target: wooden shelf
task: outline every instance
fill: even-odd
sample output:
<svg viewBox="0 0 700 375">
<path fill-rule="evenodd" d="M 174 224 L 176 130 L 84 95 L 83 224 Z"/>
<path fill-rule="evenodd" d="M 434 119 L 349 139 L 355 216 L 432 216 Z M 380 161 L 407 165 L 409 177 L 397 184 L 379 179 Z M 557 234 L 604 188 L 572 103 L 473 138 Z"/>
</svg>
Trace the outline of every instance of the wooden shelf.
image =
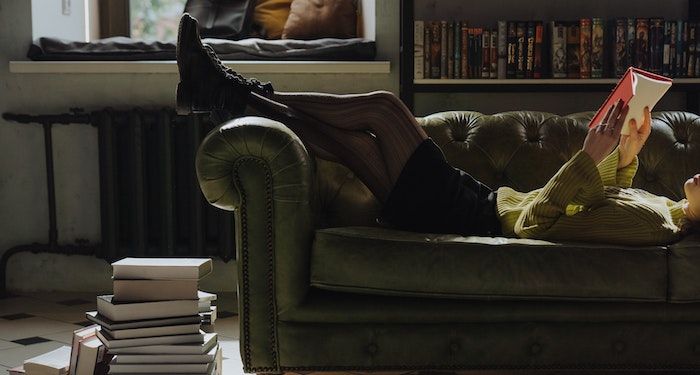
<svg viewBox="0 0 700 375">
<path fill-rule="evenodd" d="M 550 92 L 603 91 L 610 91 L 619 80 L 615 78 L 585 79 L 549 79 L 417 79 L 413 81 L 413 91 L 421 93 L 432 92 L 522 92 L 527 91 Z M 675 78 L 670 91 L 695 91 L 700 90 L 700 78 Z"/>
</svg>

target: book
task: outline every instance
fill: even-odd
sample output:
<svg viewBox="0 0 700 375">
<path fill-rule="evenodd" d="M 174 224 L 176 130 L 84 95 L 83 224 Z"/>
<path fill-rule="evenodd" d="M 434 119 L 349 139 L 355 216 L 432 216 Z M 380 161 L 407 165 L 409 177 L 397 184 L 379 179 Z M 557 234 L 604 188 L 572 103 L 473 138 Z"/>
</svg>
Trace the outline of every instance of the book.
<svg viewBox="0 0 700 375">
<path fill-rule="evenodd" d="M 661 74 L 663 57 L 662 51 L 663 47 L 663 34 L 664 22 L 663 18 L 651 18 L 649 21 L 649 46 L 650 50 L 649 63 L 649 71 L 656 74 Z"/>
<path fill-rule="evenodd" d="M 544 50 L 543 43 L 544 31 L 543 22 L 539 21 L 536 21 L 535 24 L 534 49 L 533 54 L 534 61 L 533 66 L 533 78 L 538 79 L 543 77 L 543 56 Z"/>
<path fill-rule="evenodd" d="M 490 74 L 490 44 L 491 46 L 490 30 L 484 29 L 482 33 L 481 44 L 481 78 L 489 78 Z"/>
<path fill-rule="evenodd" d="M 527 51 L 526 40 L 527 26 L 526 22 L 518 21 L 516 25 L 516 78 L 525 78 L 525 68 L 526 70 L 525 62 Z"/>
<path fill-rule="evenodd" d="M 424 29 L 423 42 L 423 69 L 424 67 L 423 76 L 425 79 L 430 78 L 431 71 L 431 67 L 430 62 L 431 62 L 430 53 L 430 44 L 431 42 L 430 37 L 430 33 L 431 27 L 429 21 L 425 21 L 423 31 Z"/>
<path fill-rule="evenodd" d="M 489 78 L 497 78 L 498 64 L 498 33 L 497 29 L 492 29 L 490 32 L 489 55 Z"/>
<path fill-rule="evenodd" d="M 113 301 L 113 295 L 102 295 L 97 297 L 97 310 L 99 314 L 113 321 L 120 322 L 125 321 L 155 319 L 160 318 L 174 317 L 198 315 L 198 300 L 175 300 L 129 303 L 118 303 Z"/>
<path fill-rule="evenodd" d="M 507 24 L 507 35 L 506 39 L 507 43 L 507 49 L 506 72 L 506 78 L 516 78 L 516 67 L 517 47 L 517 43 L 516 22 L 508 21 Z"/>
<path fill-rule="evenodd" d="M 440 77 L 438 78 L 444 79 L 448 79 L 447 60 L 447 42 L 448 38 L 447 33 L 447 21 L 440 21 L 440 65 Z"/>
<path fill-rule="evenodd" d="M 461 78 L 461 21 L 455 21 L 453 33 L 454 33 L 454 63 L 453 61 L 454 78 Z"/>
<path fill-rule="evenodd" d="M 35 357 L 25 360 L 23 366 L 25 373 L 32 375 L 67 375 L 69 370 L 71 351 L 71 346 L 61 346 L 61 347 Z"/>
<path fill-rule="evenodd" d="M 627 21 L 624 17 L 615 19 L 614 38 L 613 68 L 615 77 L 621 77 L 624 73 L 627 67 L 627 44 L 626 33 Z"/>
<path fill-rule="evenodd" d="M 686 77 L 695 77 L 695 66 L 696 42 L 695 38 L 696 30 L 696 23 L 692 21 L 688 21 L 688 30 L 687 43 L 688 57 L 687 70 Z"/>
<path fill-rule="evenodd" d="M 118 279 L 113 281 L 113 293 L 115 302 L 141 302 L 171 300 L 184 300 L 197 298 L 198 284 L 198 280 L 194 279 L 151 280 L 138 280 L 132 279 L 124 280 Z"/>
<path fill-rule="evenodd" d="M 80 351 L 75 372 L 71 372 L 70 375 L 93 375 L 98 362 L 100 361 L 100 351 L 104 351 L 102 342 L 96 337 L 94 336 L 85 340 L 80 343 Z"/>
<path fill-rule="evenodd" d="M 566 78 L 567 74 L 566 63 L 566 24 L 562 22 L 550 21 L 550 30 L 551 34 L 550 38 L 551 44 L 551 74 L 552 78 Z"/>
<path fill-rule="evenodd" d="M 87 319 L 107 329 L 112 330 L 129 329 L 149 327 L 155 327 L 171 325 L 186 324 L 194 324 L 200 322 L 201 318 L 199 315 L 193 315 L 177 317 L 159 318 L 155 319 L 127 321 L 115 322 L 101 315 L 96 311 L 90 311 L 85 313 Z"/>
<path fill-rule="evenodd" d="M 446 40 L 447 50 L 446 54 L 447 54 L 446 58 L 447 64 L 447 74 L 446 78 L 451 79 L 455 78 L 454 63 L 454 51 L 455 47 L 454 34 L 454 22 L 448 20 L 447 25 L 447 35 Z"/>
<path fill-rule="evenodd" d="M 526 25 L 525 48 L 526 51 L 525 56 L 525 78 L 533 78 L 534 72 L 534 54 L 535 32 L 535 25 L 533 21 L 528 21 Z"/>
<path fill-rule="evenodd" d="M 8 369 L 8 371 L 9 375 L 21 375 L 26 374 L 22 365 L 21 365 L 10 369 Z"/>
<path fill-rule="evenodd" d="M 205 258 L 125 258 L 112 264 L 113 270 L 113 276 L 115 280 L 122 279 L 164 279 L 168 280 L 177 279 L 200 279 L 209 274 L 212 270 L 212 263 L 211 259 Z"/>
<path fill-rule="evenodd" d="M 695 57 L 695 64 L 694 76 L 696 77 L 700 77 L 700 35 L 696 35 L 700 32 L 700 23 L 696 22 L 695 29 L 696 34 L 694 38 L 695 38 L 695 47 L 694 51 Z"/>
<path fill-rule="evenodd" d="M 595 114 L 590 123 L 591 127 L 598 125 L 603 119 L 609 109 L 616 104 L 619 99 L 629 106 L 629 110 L 624 120 L 621 134 L 629 134 L 630 130 L 629 131 L 628 120 L 634 117 L 639 125 L 644 117 L 643 108 L 648 105 L 650 112 L 656 104 L 672 85 L 672 79 L 659 75 L 634 67 L 630 67 L 623 76 Z"/>
<path fill-rule="evenodd" d="M 670 46 L 669 49 L 669 76 L 675 76 L 676 70 L 676 62 L 677 58 L 676 51 L 677 26 L 677 24 L 675 21 L 669 21 L 669 25 L 670 33 L 668 37 Z"/>
<path fill-rule="evenodd" d="M 414 23 L 414 79 L 423 79 L 424 69 L 424 43 L 424 21 L 420 20 L 415 20 Z M 117 296 L 116 285 L 115 286 L 115 292 L 114 290 L 115 297 Z M 170 298 L 164 298 L 167 299 L 172 299 Z"/>
<path fill-rule="evenodd" d="M 157 355 L 141 354 L 118 354 L 112 361 L 112 363 L 121 364 L 136 364 L 140 363 L 144 364 L 153 363 L 160 363 L 164 364 L 171 363 L 196 363 L 200 364 L 205 363 L 211 363 L 215 358 L 218 346 L 214 346 L 207 352 L 203 354 L 161 354 Z"/>
<path fill-rule="evenodd" d="M 506 79 L 507 62 L 508 54 L 508 44 L 507 40 L 508 36 L 508 22 L 500 19 L 497 23 L 497 60 L 496 79 Z"/>
<path fill-rule="evenodd" d="M 199 313 L 202 318 L 202 324 L 205 324 L 212 325 L 215 323 L 217 316 L 217 308 L 216 306 L 212 306 L 209 312 Z"/>
<path fill-rule="evenodd" d="M 644 18 L 636 18 L 636 39 L 635 41 L 636 49 L 634 66 L 641 69 L 648 69 L 649 65 L 649 35 L 648 20 Z"/>
<path fill-rule="evenodd" d="M 80 346 L 81 342 L 82 342 L 91 338 L 96 337 L 96 331 L 100 329 L 100 325 L 93 325 L 73 331 L 71 350 L 71 354 L 69 362 L 69 371 L 72 375 L 75 373 Z"/>
<path fill-rule="evenodd" d="M 602 18 L 592 18 L 591 23 L 592 23 L 591 32 L 591 53 L 590 57 L 591 71 L 591 78 L 601 78 L 603 77 L 605 37 L 604 28 L 604 23 Z"/>
<path fill-rule="evenodd" d="M 461 66 L 460 78 L 465 79 L 469 78 L 469 32 L 468 21 L 462 21 L 461 26 L 461 35 L 460 40 L 461 44 L 461 48 L 460 55 L 461 53 L 461 58 L 460 62 Z"/>
<path fill-rule="evenodd" d="M 580 76 L 579 54 L 580 34 L 580 29 L 579 22 L 573 21 L 567 25 L 567 43 L 566 47 L 567 59 L 566 63 L 567 67 L 567 78 L 579 78 Z"/>
<path fill-rule="evenodd" d="M 441 78 L 441 25 L 439 21 L 432 21 L 430 26 L 430 36 L 431 40 L 430 45 L 430 66 L 431 70 L 430 79 L 437 79 Z"/>
<path fill-rule="evenodd" d="M 683 21 L 682 26 L 681 36 L 682 46 L 680 68 L 679 77 L 687 77 L 688 52 L 688 29 L 689 21 Z"/>
<path fill-rule="evenodd" d="M 145 345 L 114 348 L 109 348 L 109 352 L 112 354 L 151 354 L 168 355 L 205 354 L 218 344 L 218 337 L 216 333 L 205 333 L 201 343 L 171 344 L 165 344 Z"/>
<path fill-rule="evenodd" d="M 149 337 L 185 334 L 198 333 L 200 328 L 200 324 L 199 322 L 195 324 L 188 324 L 167 326 L 151 327 L 127 329 L 115 330 L 111 330 L 104 328 L 102 330 L 113 338 L 118 339 Z"/>
<path fill-rule="evenodd" d="M 136 346 L 161 345 L 184 344 L 201 344 L 204 340 L 204 332 L 200 330 L 199 333 L 193 334 L 147 337 L 124 339 L 116 339 L 101 331 L 97 331 L 97 336 L 109 350 L 110 354 L 116 354 L 111 350 L 114 348 L 120 348 Z"/>
<path fill-rule="evenodd" d="M 591 19 L 587 18 L 581 18 L 579 21 L 579 78 L 586 79 L 591 77 L 591 36 L 592 30 Z"/>
<path fill-rule="evenodd" d="M 633 18 L 628 18 L 627 21 L 627 49 L 626 47 L 627 52 L 626 56 L 627 60 L 621 76 L 623 75 L 627 68 L 633 66 L 635 62 L 636 48 L 636 20 Z"/>
<path fill-rule="evenodd" d="M 673 77 L 683 77 L 684 72 L 682 68 L 683 62 L 682 64 L 683 59 L 684 49 L 683 37 L 684 21 L 682 20 L 677 20 L 676 25 L 675 45 L 676 57 L 675 63 L 673 68 Z"/>
<path fill-rule="evenodd" d="M 126 364 L 118 363 L 118 355 L 109 364 L 109 374 L 130 374 L 153 373 L 181 374 L 194 373 L 210 373 L 215 365 L 215 362 L 205 363 L 206 364 L 192 363 L 164 364 L 160 363 L 134 364 Z"/>
</svg>

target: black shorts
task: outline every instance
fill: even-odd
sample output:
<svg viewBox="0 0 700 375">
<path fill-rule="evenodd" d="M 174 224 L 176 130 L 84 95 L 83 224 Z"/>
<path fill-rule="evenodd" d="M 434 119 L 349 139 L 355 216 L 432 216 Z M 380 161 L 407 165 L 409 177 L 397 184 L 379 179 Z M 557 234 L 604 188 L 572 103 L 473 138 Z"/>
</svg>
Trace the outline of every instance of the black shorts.
<svg viewBox="0 0 700 375">
<path fill-rule="evenodd" d="M 496 192 L 463 171 L 450 165 L 441 150 L 429 137 L 418 146 L 404 166 L 386 202 L 382 208 L 378 221 L 382 224 L 405 230 L 433 233 L 450 233 L 464 235 L 477 235 L 494 236 L 502 234 L 496 211 Z"/>
</svg>

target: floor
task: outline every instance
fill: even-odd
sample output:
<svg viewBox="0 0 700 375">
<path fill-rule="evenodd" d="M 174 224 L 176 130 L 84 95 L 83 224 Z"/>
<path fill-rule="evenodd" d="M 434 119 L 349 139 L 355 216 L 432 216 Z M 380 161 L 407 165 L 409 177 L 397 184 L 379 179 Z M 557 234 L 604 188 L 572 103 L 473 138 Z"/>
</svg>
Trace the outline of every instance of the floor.
<svg viewBox="0 0 700 375">
<path fill-rule="evenodd" d="M 63 345 L 70 345 L 73 330 L 90 324 L 85 318 L 84 312 L 95 310 L 95 295 L 87 293 L 32 293 L 12 296 L 0 299 L 0 375 L 5 375 L 7 369 L 22 364 L 24 360 L 54 349 Z M 219 334 L 219 342 L 223 349 L 223 375 L 236 375 L 243 374 L 241 359 L 239 353 L 239 334 L 235 295 L 231 292 L 218 294 L 217 302 L 219 317 L 216 321 L 213 330 Z M 455 375 L 458 373 L 447 371 L 415 371 L 411 372 L 383 372 L 363 373 L 359 372 L 286 374 L 289 375 L 360 375 L 364 374 L 381 375 Z M 458 375 L 480 375 L 533 374 L 531 371 L 468 371 Z M 591 371 L 543 371 L 536 374 L 587 374 Z M 612 374 L 620 372 L 604 371 L 597 371 L 593 374 Z M 649 375 L 669 372 L 642 372 Z M 621 372 L 627 374 L 640 373 L 635 371 Z M 681 371 L 676 374 L 698 373 Z"/>
</svg>

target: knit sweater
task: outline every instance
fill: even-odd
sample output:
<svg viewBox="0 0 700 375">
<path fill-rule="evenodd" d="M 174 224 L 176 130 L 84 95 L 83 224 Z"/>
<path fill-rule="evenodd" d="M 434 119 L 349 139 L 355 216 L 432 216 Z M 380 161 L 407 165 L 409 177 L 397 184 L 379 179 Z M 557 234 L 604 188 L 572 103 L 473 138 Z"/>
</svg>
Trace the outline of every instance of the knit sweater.
<svg viewBox="0 0 700 375">
<path fill-rule="evenodd" d="M 601 242 L 625 245 L 659 245 L 668 244 L 679 239 L 681 235 L 680 226 L 685 217 L 682 207 L 685 203 L 685 199 L 678 202 L 630 187 L 638 166 L 638 158 L 625 168 L 617 169 L 619 150 L 615 149 L 612 153 L 597 165 L 587 153 L 581 150 L 559 169 L 543 188 L 526 193 L 519 192 L 507 187 L 498 188 L 496 207 L 504 235 L 559 241 Z"/>
</svg>

